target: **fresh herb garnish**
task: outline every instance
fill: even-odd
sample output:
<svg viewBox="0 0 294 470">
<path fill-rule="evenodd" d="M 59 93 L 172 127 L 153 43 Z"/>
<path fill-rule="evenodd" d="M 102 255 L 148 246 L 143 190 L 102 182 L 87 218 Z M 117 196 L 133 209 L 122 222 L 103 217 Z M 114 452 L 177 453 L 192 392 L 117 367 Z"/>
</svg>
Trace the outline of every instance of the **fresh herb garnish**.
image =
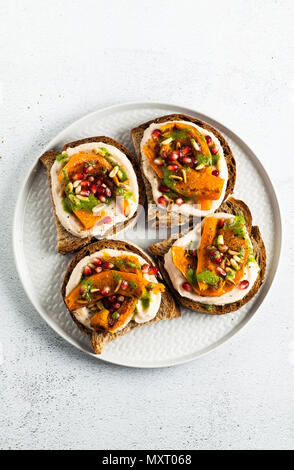
<svg viewBox="0 0 294 470">
<path fill-rule="evenodd" d="M 189 284 L 195 285 L 197 284 L 197 280 L 196 273 L 194 269 L 190 268 L 191 269 L 188 269 L 186 276 L 188 280 L 191 283 Z"/>
<path fill-rule="evenodd" d="M 59 154 L 56 157 L 56 161 L 61 163 L 65 163 L 68 159 L 68 154 L 65 152 L 63 152 Z"/>
<path fill-rule="evenodd" d="M 212 165 L 215 166 L 216 166 L 219 160 L 220 156 L 218 153 L 216 155 L 212 155 Z"/>
<path fill-rule="evenodd" d="M 137 288 L 138 286 L 138 285 L 135 281 L 131 280 L 129 282 L 129 286 L 133 289 Z"/>
<path fill-rule="evenodd" d="M 245 225 L 245 220 L 243 216 L 241 215 L 239 215 L 234 217 L 234 221 L 231 225 L 229 220 L 225 222 L 224 228 L 232 230 L 237 236 L 244 239 L 246 234 Z"/>
<path fill-rule="evenodd" d="M 83 292 L 81 297 L 89 302 L 91 300 L 91 296 L 90 292 L 93 287 L 93 283 L 92 279 L 90 279 L 86 278 L 88 279 L 83 279 L 81 283 L 81 289 Z"/>
<path fill-rule="evenodd" d="M 209 155 L 197 154 L 197 164 L 204 164 L 206 166 L 211 166 L 212 164 L 212 159 L 211 155 Z"/>
</svg>

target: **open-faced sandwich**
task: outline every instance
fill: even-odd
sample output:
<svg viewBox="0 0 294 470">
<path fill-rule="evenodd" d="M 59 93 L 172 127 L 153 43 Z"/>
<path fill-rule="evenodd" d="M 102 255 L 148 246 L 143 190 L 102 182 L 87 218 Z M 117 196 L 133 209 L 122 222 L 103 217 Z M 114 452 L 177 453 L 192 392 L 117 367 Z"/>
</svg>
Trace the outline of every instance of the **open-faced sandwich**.
<svg viewBox="0 0 294 470">
<path fill-rule="evenodd" d="M 185 307 L 202 312 L 214 314 L 225 314 L 239 309 L 257 293 L 264 279 L 266 264 L 266 253 L 264 244 L 257 226 L 252 226 L 252 219 L 250 211 L 244 202 L 231 198 L 224 202 L 218 212 L 207 216 L 191 230 L 177 239 L 171 239 L 152 245 L 149 249 L 158 259 L 163 276 L 173 290 L 176 297 Z"/>
<path fill-rule="evenodd" d="M 51 151 L 46 152 L 40 159 L 47 171 L 58 236 L 58 251 L 64 254 L 75 251 L 88 244 L 94 237 L 98 238 L 107 237 L 124 229 L 130 222 L 136 220 L 138 204 L 143 205 L 144 201 L 144 195 L 142 181 L 136 159 L 125 147 L 109 137 L 92 137 L 66 144 L 62 153 Z"/>
<path fill-rule="evenodd" d="M 136 246 L 127 242 L 110 240 L 102 240 L 91 244 L 81 250 L 71 262 L 65 276 L 62 288 L 62 295 L 66 305 L 74 321 L 84 333 L 90 336 L 93 349 L 97 354 L 101 353 L 106 344 L 140 326 L 154 322 L 179 317 L 180 313 L 171 295 L 162 283 L 157 280 L 158 269 L 147 254 Z"/>
<path fill-rule="evenodd" d="M 183 221 L 190 216 L 204 216 L 217 210 L 225 199 L 233 192 L 236 175 L 236 166 L 234 157 L 228 144 L 219 131 L 202 121 L 182 114 L 172 114 L 155 119 L 132 129 L 131 134 L 137 155 L 140 160 L 148 201 L 149 221 L 156 217 L 159 221 L 166 221 L 169 225 L 173 225 L 173 220 L 179 223 L 179 213 Z"/>
</svg>

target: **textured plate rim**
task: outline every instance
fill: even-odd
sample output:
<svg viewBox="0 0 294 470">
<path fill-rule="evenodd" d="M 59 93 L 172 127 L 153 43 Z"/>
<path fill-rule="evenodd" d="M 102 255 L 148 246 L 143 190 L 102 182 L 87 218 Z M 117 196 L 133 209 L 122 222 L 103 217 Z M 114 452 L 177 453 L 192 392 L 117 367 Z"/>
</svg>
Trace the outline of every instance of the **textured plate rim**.
<svg viewBox="0 0 294 470">
<path fill-rule="evenodd" d="M 12 239 L 14 258 L 18 275 L 28 298 L 36 310 L 50 327 L 64 339 L 81 351 L 95 358 L 111 364 L 134 368 L 160 368 L 178 365 L 190 362 L 206 355 L 232 339 L 249 321 L 257 311 L 267 295 L 275 277 L 279 262 L 282 242 L 282 228 L 281 215 L 274 185 L 267 172 L 256 155 L 246 143 L 232 130 L 213 118 L 207 115 L 187 107 L 172 103 L 135 101 L 112 105 L 91 112 L 74 121 L 57 134 L 42 150 L 29 169 L 19 191 L 15 207 L 12 229 Z M 86 350 L 68 334 L 61 329 L 51 318 L 48 314 L 37 302 L 28 285 L 22 265 L 21 260 L 24 260 L 23 239 L 18 240 L 19 228 L 23 226 L 24 210 L 27 199 L 22 197 L 26 193 L 28 184 L 40 167 L 39 158 L 44 152 L 53 147 L 55 142 L 61 138 L 63 133 L 69 130 L 73 125 L 77 125 L 97 114 L 102 114 L 114 112 L 118 110 L 138 109 L 143 107 L 168 109 L 172 112 L 189 114 L 210 123 L 224 132 L 241 146 L 257 169 L 266 185 L 272 201 L 272 207 L 276 224 L 275 230 L 277 241 L 274 251 L 270 270 L 262 287 L 260 294 L 243 320 L 231 331 L 220 339 L 200 351 L 181 356 L 177 359 L 168 359 L 151 364 L 138 361 L 133 362 L 107 359 Z"/>
</svg>

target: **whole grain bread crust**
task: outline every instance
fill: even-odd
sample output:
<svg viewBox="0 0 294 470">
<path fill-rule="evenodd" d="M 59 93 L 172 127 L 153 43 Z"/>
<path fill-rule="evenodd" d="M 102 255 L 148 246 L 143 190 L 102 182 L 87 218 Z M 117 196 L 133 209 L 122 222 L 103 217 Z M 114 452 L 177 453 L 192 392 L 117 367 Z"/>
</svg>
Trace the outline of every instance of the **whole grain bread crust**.
<svg viewBox="0 0 294 470">
<path fill-rule="evenodd" d="M 46 169 L 49 186 L 50 197 L 52 205 L 57 232 L 57 248 L 59 253 L 64 254 L 74 253 L 96 239 L 95 237 L 80 238 L 73 235 L 64 228 L 57 216 L 52 194 L 51 168 L 55 161 L 56 156 L 59 152 L 51 150 L 44 153 L 39 159 Z M 124 146 L 110 137 L 103 136 L 91 137 L 71 142 L 64 145 L 63 152 L 70 148 L 76 147 L 82 144 L 94 142 L 102 142 L 114 146 L 124 153 L 130 161 L 136 174 L 139 190 L 139 204 L 138 209 L 132 218 L 118 224 L 114 227 L 108 230 L 103 236 L 106 238 L 111 235 L 117 234 L 135 220 L 141 207 L 143 207 L 145 199 L 145 191 L 139 164 L 135 156 Z"/>
<path fill-rule="evenodd" d="M 92 331 L 79 322 L 71 312 L 70 313 L 72 318 L 82 332 L 90 336 L 92 346 L 96 354 L 100 354 L 105 346 L 110 342 L 128 333 L 134 329 L 152 323 L 164 320 L 180 317 L 180 310 L 173 298 L 170 292 L 167 289 L 161 296 L 161 304 L 159 309 L 155 318 L 143 324 L 139 324 L 132 320 L 129 323 L 124 329 L 114 334 L 105 331 L 97 332 Z M 74 268 L 81 259 L 103 249 L 117 249 L 132 252 L 139 255 L 149 264 L 152 260 L 145 252 L 135 245 L 125 241 L 115 240 L 107 240 L 103 239 L 85 247 L 74 257 L 69 265 L 65 275 L 61 291 L 63 299 L 65 298 L 66 288 L 67 283 Z"/>
<path fill-rule="evenodd" d="M 148 249 L 156 258 L 163 277 L 173 293 L 176 299 L 185 307 L 202 313 L 219 315 L 233 312 L 239 309 L 253 298 L 260 288 L 264 280 L 266 268 L 266 249 L 258 226 L 252 226 L 252 217 L 251 212 L 247 205 L 242 201 L 232 197 L 224 202 L 216 212 L 224 212 L 236 215 L 243 215 L 245 219 L 248 233 L 252 242 L 255 258 L 260 268 L 258 277 L 253 286 L 245 297 L 242 299 L 233 303 L 224 305 L 212 305 L 211 310 L 208 311 L 203 304 L 181 296 L 174 288 L 167 272 L 164 267 L 164 256 L 169 250 L 177 238 L 176 237 L 151 245 Z"/>
<path fill-rule="evenodd" d="M 159 226 L 163 223 L 171 226 L 186 223 L 188 218 L 182 215 L 172 214 L 160 209 L 157 207 L 153 198 L 152 189 L 151 185 L 144 174 L 140 146 L 141 141 L 145 130 L 153 123 L 159 123 L 178 120 L 191 122 L 213 133 L 219 140 L 223 149 L 228 169 L 229 176 L 224 199 L 225 200 L 233 193 L 236 179 L 236 161 L 228 143 L 221 133 L 217 129 L 203 121 L 184 114 L 170 114 L 149 121 L 131 130 L 131 135 L 136 154 L 140 162 L 143 178 L 145 185 L 148 204 L 148 220 L 156 219 L 155 226 Z"/>
</svg>

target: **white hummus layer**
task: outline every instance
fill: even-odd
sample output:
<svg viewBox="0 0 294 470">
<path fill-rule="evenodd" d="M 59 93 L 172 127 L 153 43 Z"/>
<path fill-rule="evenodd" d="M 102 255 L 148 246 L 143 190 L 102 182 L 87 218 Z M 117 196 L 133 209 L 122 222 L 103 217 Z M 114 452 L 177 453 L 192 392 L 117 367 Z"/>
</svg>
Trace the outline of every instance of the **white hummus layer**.
<svg viewBox="0 0 294 470">
<path fill-rule="evenodd" d="M 250 290 L 253 286 L 258 276 L 260 268 L 256 262 L 249 262 L 245 269 L 244 275 L 240 281 L 246 280 L 250 283 L 247 289 L 243 290 L 237 286 L 231 291 L 219 297 L 210 297 L 200 296 L 193 292 L 189 292 L 182 288 L 183 283 L 187 281 L 186 279 L 173 263 L 171 248 L 164 258 L 164 264 L 165 268 L 168 273 L 172 283 L 177 292 L 182 296 L 203 304 L 224 305 L 241 300 Z M 189 232 L 181 238 L 176 241 L 173 246 L 187 246 L 190 241 L 195 242 L 195 248 L 198 248 L 201 237 L 201 228 L 202 223 L 197 224 L 194 229 Z M 228 219 L 234 217 L 230 214 L 224 213 L 215 213 L 212 217 Z M 251 242 L 247 230 L 246 231 L 246 238 Z"/>
<path fill-rule="evenodd" d="M 151 166 L 143 150 L 144 147 L 152 136 L 152 132 L 156 129 L 160 129 L 163 125 L 174 123 L 179 123 L 196 128 L 203 135 L 209 135 L 212 139 L 213 143 L 217 146 L 220 157 L 216 167 L 219 172 L 219 176 L 225 180 L 220 199 L 216 201 L 212 201 L 211 209 L 207 211 L 203 211 L 196 206 L 198 205 L 193 202 L 184 204 L 180 206 L 174 204 L 171 210 L 173 212 L 180 213 L 187 216 L 191 215 L 196 216 L 204 216 L 212 213 L 219 208 L 223 200 L 225 195 L 228 179 L 228 170 L 222 147 L 218 138 L 213 133 L 202 128 L 191 122 L 185 121 L 168 121 L 170 122 L 158 123 L 159 124 L 153 123 L 145 130 L 141 143 L 141 150 L 143 169 L 146 177 L 151 184 L 154 202 L 162 209 L 162 206 L 157 204 L 158 198 L 163 195 L 159 190 L 160 180 Z"/>
<path fill-rule="evenodd" d="M 142 257 L 134 253 L 121 250 L 109 249 L 104 249 L 94 253 L 90 256 L 87 256 L 78 262 L 73 270 L 66 286 L 66 295 L 68 295 L 80 282 L 84 267 L 96 257 L 103 257 L 104 253 L 112 257 L 117 257 L 130 254 L 136 257 L 140 266 L 142 266 L 147 263 Z M 150 293 L 150 303 L 147 309 L 144 310 L 140 299 L 137 304 L 137 312 L 134 316 L 132 312 L 130 316 L 122 327 L 118 331 L 126 326 L 128 322 L 132 319 L 138 323 L 144 323 L 153 319 L 156 315 L 159 309 L 161 302 L 161 293 L 156 294 Z M 88 328 L 93 329 L 90 324 L 90 321 L 92 316 L 90 311 L 87 307 L 83 307 L 73 312 L 78 321 L 79 321 Z M 158 282 L 154 275 L 143 274 L 144 278 L 149 282 Z"/>
<path fill-rule="evenodd" d="M 62 202 L 62 198 L 59 194 L 62 185 L 58 181 L 58 176 L 62 168 L 62 163 L 55 161 L 51 168 L 52 190 L 53 199 L 57 215 L 64 228 L 72 234 L 80 238 L 84 238 L 91 236 L 101 237 L 108 230 L 113 226 L 127 219 L 117 205 L 115 200 L 105 208 L 106 215 L 112 218 L 112 223 L 103 223 L 103 220 L 97 222 L 95 226 L 89 230 L 84 230 L 75 215 L 64 211 Z M 121 168 L 125 170 L 129 179 L 129 185 L 134 197 L 134 201 L 129 200 L 131 208 L 129 219 L 133 216 L 137 210 L 139 198 L 139 190 L 136 175 L 131 163 L 125 154 L 115 147 L 111 145 L 100 142 L 92 142 L 79 145 L 76 147 L 69 147 L 64 151 L 70 156 L 80 152 L 93 153 L 93 149 L 105 148 L 111 155 Z"/>
</svg>

